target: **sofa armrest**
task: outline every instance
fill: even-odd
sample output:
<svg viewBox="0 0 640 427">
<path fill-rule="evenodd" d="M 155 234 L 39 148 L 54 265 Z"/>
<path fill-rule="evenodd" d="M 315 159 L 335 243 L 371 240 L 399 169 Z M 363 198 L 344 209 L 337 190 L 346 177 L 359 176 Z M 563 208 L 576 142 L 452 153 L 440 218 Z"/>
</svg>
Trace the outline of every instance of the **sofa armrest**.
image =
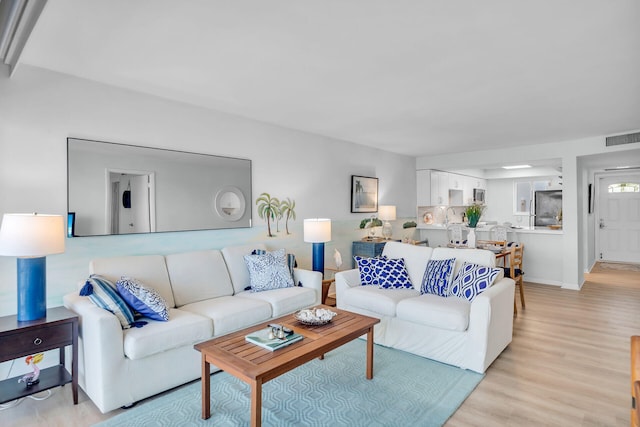
<svg viewBox="0 0 640 427">
<path fill-rule="evenodd" d="M 121 368 L 125 357 L 124 352 L 124 339 L 122 327 L 116 316 L 92 303 L 87 297 L 78 296 L 77 292 L 63 296 L 64 306 L 79 315 L 79 327 L 80 343 L 79 347 L 81 380 L 84 380 L 84 389 L 92 399 L 102 395 L 101 391 L 112 386 L 113 378 L 122 376 L 116 374 Z"/>
<path fill-rule="evenodd" d="M 321 303 L 322 290 L 322 275 L 320 272 L 301 269 L 295 267 L 294 272 L 294 279 L 296 284 L 301 283 L 303 288 L 311 288 L 316 292 L 316 296 L 315 300 L 314 305 L 317 305 Z"/>
<path fill-rule="evenodd" d="M 503 278 L 475 298 L 471 305 L 469 319 L 469 330 L 470 338 L 467 343 L 467 355 L 476 354 L 471 360 L 478 360 L 477 354 L 485 354 L 483 366 L 464 366 L 479 372 L 484 372 L 491 363 L 512 340 L 513 326 L 513 314 L 515 283 L 512 279 Z"/>
<path fill-rule="evenodd" d="M 350 270 L 340 271 L 335 274 L 336 302 L 338 308 L 341 308 L 340 301 L 343 300 L 342 295 L 347 289 L 361 285 L 360 275 L 358 269 L 352 269 Z"/>
</svg>

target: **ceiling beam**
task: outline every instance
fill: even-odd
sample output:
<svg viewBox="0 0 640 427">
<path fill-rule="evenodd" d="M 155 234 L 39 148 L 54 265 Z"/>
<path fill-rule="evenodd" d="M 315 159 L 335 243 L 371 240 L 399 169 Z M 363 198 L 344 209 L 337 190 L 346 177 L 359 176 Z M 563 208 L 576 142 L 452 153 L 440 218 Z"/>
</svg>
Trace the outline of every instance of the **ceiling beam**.
<svg viewBox="0 0 640 427">
<path fill-rule="evenodd" d="M 48 0 L 0 0 L 0 58 L 2 62 L 10 67 L 9 75 L 12 76 L 19 62 L 20 57 L 28 39 L 39 17 Z"/>
</svg>

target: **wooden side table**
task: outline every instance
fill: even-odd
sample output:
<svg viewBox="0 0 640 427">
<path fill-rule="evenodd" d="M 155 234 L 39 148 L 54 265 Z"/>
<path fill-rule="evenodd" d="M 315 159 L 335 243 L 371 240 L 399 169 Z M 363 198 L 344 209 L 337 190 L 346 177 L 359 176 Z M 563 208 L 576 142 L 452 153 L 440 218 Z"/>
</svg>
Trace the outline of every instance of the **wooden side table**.
<svg viewBox="0 0 640 427">
<path fill-rule="evenodd" d="M 8 361 L 58 348 L 60 353 L 58 365 L 46 368 L 40 371 L 39 383 L 27 388 L 25 383 L 17 383 L 21 376 L 0 381 L 0 404 L 72 382 L 72 391 L 74 404 L 78 404 L 78 315 L 63 307 L 47 308 L 46 318 L 32 321 L 18 322 L 16 315 L 0 317 L 0 362 Z M 72 369 L 70 374 L 65 367 L 65 348 L 68 344 L 72 346 Z"/>
<path fill-rule="evenodd" d="M 335 298 L 335 294 L 330 297 L 329 293 L 331 286 L 335 281 L 335 273 L 341 270 L 333 268 L 325 267 L 325 277 L 322 281 L 322 289 L 321 304 L 332 306 L 336 306 Z"/>
</svg>

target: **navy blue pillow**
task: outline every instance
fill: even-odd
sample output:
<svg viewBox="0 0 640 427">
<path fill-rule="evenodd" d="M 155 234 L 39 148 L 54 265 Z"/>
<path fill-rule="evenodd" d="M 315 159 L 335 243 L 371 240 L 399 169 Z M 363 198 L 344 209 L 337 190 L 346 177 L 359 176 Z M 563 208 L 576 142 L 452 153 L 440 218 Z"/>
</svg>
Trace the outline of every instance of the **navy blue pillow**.
<svg viewBox="0 0 640 427">
<path fill-rule="evenodd" d="M 169 320 L 169 315 L 166 302 L 162 296 L 154 289 L 144 285 L 135 279 L 124 276 L 116 283 L 118 292 L 123 299 L 133 308 L 141 314 L 151 319 L 161 321 L 165 321 Z"/>
<path fill-rule="evenodd" d="M 433 294 L 445 297 L 449 295 L 449 283 L 450 283 L 455 263 L 455 258 L 450 259 L 436 260 L 429 260 L 426 267 L 421 286 L 421 294 Z"/>
<path fill-rule="evenodd" d="M 377 263 L 376 270 L 379 286 L 382 289 L 413 289 L 413 286 L 409 277 L 405 264 L 404 259 L 400 258 L 398 259 L 384 259 Z"/>
</svg>

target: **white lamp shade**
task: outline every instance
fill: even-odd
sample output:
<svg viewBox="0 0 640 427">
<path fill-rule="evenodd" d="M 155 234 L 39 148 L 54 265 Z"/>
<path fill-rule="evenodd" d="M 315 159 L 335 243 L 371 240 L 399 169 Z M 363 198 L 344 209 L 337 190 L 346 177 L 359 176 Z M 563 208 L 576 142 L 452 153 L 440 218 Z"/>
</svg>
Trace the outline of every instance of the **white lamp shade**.
<svg viewBox="0 0 640 427">
<path fill-rule="evenodd" d="M 381 220 L 386 221 L 391 221 L 396 220 L 396 206 L 392 205 L 383 205 L 379 206 L 378 214 L 378 218 Z"/>
<path fill-rule="evenodd" d="M 318 218 L 314 219 L 304 219 L 304 241 L 311 243 L 320 243 L 329 242 L 331 239 L 331 220 L 323 218 Z"/>
<path fill-rule="evenodd" d="M 22 257 L 40 257 L 52 254 L 64 253 L 65 248 L 65 230 L 63 217 L 59 215 L 21 214 L 4 214 L 0 231 L 0 255 Z"/>
</svg>

